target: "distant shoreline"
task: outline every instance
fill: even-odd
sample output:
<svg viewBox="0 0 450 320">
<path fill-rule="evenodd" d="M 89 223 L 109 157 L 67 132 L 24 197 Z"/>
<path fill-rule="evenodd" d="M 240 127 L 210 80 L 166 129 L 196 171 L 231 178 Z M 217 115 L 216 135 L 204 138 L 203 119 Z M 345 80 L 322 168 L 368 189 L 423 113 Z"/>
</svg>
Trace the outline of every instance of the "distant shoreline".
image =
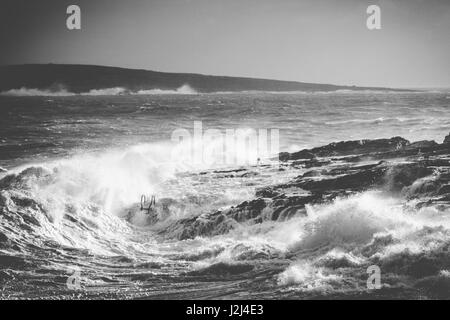
<svg viewBox="0 0 450 320">
<path fill-rule="evenodd" d="M 361 91 L 382 91 L 411 92 L 415 90 L 380 87 L 369 87 L 349 86 L 263 79 L 222 76 L 215 76 L 187 73 L 171 73 L 103 66 L 59 64 L 27 64 L 21 65 L 0 66 L 0 93 L 12 90 L 20 90 L 24 88 L 33 90 L 46 91 L 51 93 L 63 91 L 75 94 L 85 93 L 95 90 L 100 90 L 116 88 L 121 88 L 124 92 L 167 91 L 176 91 L 187 85 L 193 92 L 197 93 L 262 91 L 267 92 L 330 92 L 342 90 Z"/>
</svg>

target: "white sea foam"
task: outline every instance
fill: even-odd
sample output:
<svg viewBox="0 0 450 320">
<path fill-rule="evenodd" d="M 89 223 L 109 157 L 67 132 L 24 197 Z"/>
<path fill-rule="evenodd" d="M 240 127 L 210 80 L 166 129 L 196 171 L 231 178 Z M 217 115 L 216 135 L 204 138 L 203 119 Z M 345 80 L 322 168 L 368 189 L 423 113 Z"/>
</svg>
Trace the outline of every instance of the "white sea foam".
<svg viewBox="0 0 450 320">
<path fill-rule="evenodd" d="M 133 94 L 144 95 L 148 95 L 169 94 L 182 94 L 187 95 L 198 94 L 197 91 L 192 88 L 187 84 L 185 84 L 175 90 L 152 89 L 148 90 L 140 90 L 136 92 L 132 93 Z"/>
<path fill-rule="evenodd" d="M 308 288 L 312 282 L 315 288 L 319 288 L 329 281 L 335 281 L 340 275 L 339 268 L 364 268 L 359 266 L 367 264 L 374 259 L 379 262 L 400 260 L 400 264 L 405 255 L 410 256 L 423 254 L 432 255 L 434 251 L 438 253 L 446 246 L 450 232 L 450 216 L 433 208 L 417 210 L 404 208 L 401 199 L 392 198 L 379 192 L 367 192 L 358 195 L 336 200 L 329 204 L 308 207 L 308 216 L 286 229 L 281 226 L 279 232 L 296 232 L 298 236 L 296 241 L 294 236 L 289 247 L 291 251 L 295 252 L 300 259 L 278 276 L 280 285 L 297 285 Z"/>
<path fill-rule="evenodd" d="M 113 87 L 115 88 L 97 89 L 93 89 L 88 92 L 84 93 L 80 93 L 80 95 L 92 96 L 117 95 L 124 94 L 126 91 L 126 89 L 121 87 Z"/>
<path fill-rule="evenodd" d="M 134 95 L 153 95 L 176 94 L 188 95 L 197 94 L 197 91 L 187 84 L 185 84 L 175 90 L 159 89 L 158 88 L 146 90 L 131 91 L 123 87 L 104 88 L 98 89 L 92 89 L 88 92 L 76 93 L 71 92 L 64 88 L 60 88 L 57 90 L 30 88 L 23 87 L 19 89 L 13 89 L 6 91 L 0 92 L 0 95 L 5 96 L 15 96 L 19 97 L 36 96 L 62 97 L 73 96 L 105 96 L 129 94 Z"/>
<path fill-rule="evenodd" d="M 70 92 L 65 89 L 61 89 L 57 91 L 45 90 L 38 89 L 34 88 L 27 88 L 23 87 L 19 89 L 12 89 L 7 91 L 1 92 L 0 91 L 0 95 L 5 96 L 25 96 L 23 97 L 32 96 L 56 96 L 54 97 L 63 96 L 73 96 L 76 94 L 71 92 Z"/>
</svg>

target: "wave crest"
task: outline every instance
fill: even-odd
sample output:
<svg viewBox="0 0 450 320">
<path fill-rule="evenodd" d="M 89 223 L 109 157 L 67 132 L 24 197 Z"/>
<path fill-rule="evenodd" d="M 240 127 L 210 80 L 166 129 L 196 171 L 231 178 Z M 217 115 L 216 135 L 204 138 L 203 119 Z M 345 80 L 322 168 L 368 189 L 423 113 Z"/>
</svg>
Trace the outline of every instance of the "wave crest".
<svg viewBox="0 0 450 320">
<path fill-rule="evenodd" d="M 25 97 L 41 96 L 48 97 L 57 97 L 80 96 L 100 96 L 123 95 L 127 94 L 132 95 L 154 95 L 175 94 L 190 95 L 199 93 L 187 84 L 185 84 L 175 90 L 161 89 L 156 88 L 152 89 L 145 89 L 136 91 L 132 91 L 123 87 L 118 87 L 95 89 L 91 89 L 89 92 L 75 93 L 69 91 L 63 87 L 58 86 L 58 90 L 30 88 L 22 87 L 18 89 L 11 89 L 7 91 L 0 92 L 0 96 Z"/>
</svg>

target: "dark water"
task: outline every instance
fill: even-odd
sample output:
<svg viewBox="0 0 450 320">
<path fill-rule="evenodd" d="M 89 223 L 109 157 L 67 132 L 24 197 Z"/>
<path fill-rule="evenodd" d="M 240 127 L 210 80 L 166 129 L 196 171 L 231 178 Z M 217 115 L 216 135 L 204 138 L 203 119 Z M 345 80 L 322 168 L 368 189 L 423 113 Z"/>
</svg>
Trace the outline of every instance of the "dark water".
<svg viewBox="0 0 450 320">
<path fill-rule="evenodd" d="M 165 95 L 41 97 L 0 97 L 0 161 L 3 166 L 16 166 L 18 159 L 33 161 L 40 157 L 51 158 L 93 149 L 102 150 L 114 147 L 122 148 L 136 144 L 170 140 L 172 130 L 180 128 L 193 129 L 193 121 L 202 121 L 205 130 L 209 128 L 224 130 L 230 128 L 276 128 L 280 130 L 281 150 L 293 151 L 306 147 L 314 147 L 335 141 L 379 138 L 399 135 L 411 140 L 435 139 L 440 141 L 448 132 L 450 120 L 447 115 L 450 98 L 448 93 L 346 93 L 288 94 L 256 94 Z"/>
<path fill-rule="evenodd" d="M 181 241 L 176 239 L 180 231 L 167 227 L 179 219 L 203 214 L 255 199 L 255 188 L 286 181 L 303 173 L 302 169 L 289 168 L 280 172 L 276 163 L 263 158 L 264 166 L 245 166 L 252 174 L 237 177 L 202 166 L 180 168 L 172 163 L 170 138 L 174 130 L 182 128 L 193 130 L 194 121 L 202 121 L 203 129 L 279 129 L 280 151 L 293 151 L 337 141 L 401 136 L 411 140 L 435 139 L 440 142 L 450 130 L 450 94 L 445 92 L 417 93 L 346 93 L 289 94 L 250 93 L 244 94 L 27 97 L 0 97 L 0 166 L 8 170 L 0 181 L 0 293 L 2 298 L 48 298 L 69 297 L 92 298 L 311 298 L 388 297 L 427 298 L 402 278 L 402 273 L 391 272 L 382 290 L 367 292 L 367 266 L 376 260 L 388 265 L 400 263 L 396 259 L 413 259 L 419 253 L 432 255 L 449 243 L 450 223 L 448 212 L 411 209 L 405 201 L 376 191 L 367 192 L 319 206 L 309 206 L 307 217 L 300 215 L 288 221 L 268 221 L 254 225 L 245 223 L 222 235 Z M 155 194 L 157 199 L 166 199 L 170 205 L 156 208 L 165 216 L 161 221 L 152 221 L 138 208 L 141 194 Z M 448 284 L 450 277 L 450 268 L 426 273 L 420 277 L 426 287 L 431 283 Z"/>
</svg>

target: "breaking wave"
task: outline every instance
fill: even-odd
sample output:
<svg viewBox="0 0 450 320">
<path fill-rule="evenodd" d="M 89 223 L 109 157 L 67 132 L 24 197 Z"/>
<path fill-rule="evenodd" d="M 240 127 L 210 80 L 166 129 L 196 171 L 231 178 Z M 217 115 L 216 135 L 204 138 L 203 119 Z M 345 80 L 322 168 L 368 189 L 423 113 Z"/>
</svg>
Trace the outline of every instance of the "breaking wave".
<svg viewBox="0 0 450 320">
<path fill-rule="evenodd" d="M 277 277 L 279 285 L 291 287 L 304 291 L 319 291 L 325 294 L 330 290 L 343 290 L 347 279 L 360 277 L 367 280 L 366 269 L 373 264 L 381 268 L 387 288 L 389 282 L 395 282 L 402 277 L 409 278 L 413 285 L 417 285 L 427 277 L 445 277 L 450 257 L 448 250 L 450 243 L 450 215 L 435 208 L 417 209 L 404 203 L 401 199 L 393 198 L 380 192 L 366 192 L 359 195 L 338 199 L 328 204 L 307 207 L 308 217 L 297 223 L 297 231 L 298 238 L 290 243 L 289 248 L 298 259 Z M 364 281 L 360 281 L 356 286 L 348 289 L 355 289 L 359 286 L 364 291 L 366 285 Z"/>
<path fill-rule="evenodd" d="M 54 97 L 63 96 L 73 96 L 77 94 L 70 92 L 65 89 L 62 89 L 57 91 L 37 89 L 35 88 L 27 88 L 23 87 L 19 89 L 13 89 L 6 91 L 1 92 L 0 95 L 5 96 L 15 96 L 19 97 L 36 96 L 56 96 Z"/>
<path fill-rule="evenodd" d="M 139 246 L 125 240 L 133 235 L 130 227 L 123 219 L 129 208 L 139 203 L 139 194 L 157 192 L 160 183 L 169 178 L 173 173 L 162 160 L 165 148 L 162 144 L 149 147 L 136 147 L 124 152 L 112 151 L 99 155 L 80 155 L 69 159 L 65 159 L 13 169 L 4 174 L 1 180 L 0 203 L 2 225 L 0 229 L 0 235 L 6 238 L 2 244 L 10 248 L 28 246 L 48 247 L 44 243 L 51 241 L 60 245 L 90 250 L 98 254 L 106 254 L 110 255 L 125 254 L 130 246 L 134 247 L 138 252 Z M 14 237 L 7 231 L 14 230 Z"/>
<path fill-rule="evenodd" d="M 119 87 L 96 89 L 92 89 L 88 92 L 76 93 L 71 92 L 64 88 L 64 86 L 58 86 L 59 90 L 28 88 L 24 87 L 17 89 L 11 89 L 7 91 L 0 92 L 0 96 L 16 96 L 20 97 L 33 96 L 51 96 L 55 97 L 74 96 L 86 96 L 119 95 L 166 95 L 175 94 L 190 95 L 199 94 L 199 92 L 197 91 L 188 84 L 185 84 L 176 89 L 163 89 L 155 88 L 132 91 L 124 87 Z M 346 95 L 354 94 L 357 95 L 384 94 L 402 94 L 406 92 L 402 91 L 385 90 L 382 89 L 378 90 L 341 90 L 319 91 L 276 91 L 252 90 L 230 91 L 222 91 L 210 92 L 206 94 L 262 94 L 260 93 L 279 95 L 335 95 L 339 94 Z M 408 93 L 424 93 L 421 91 L 408 91 Z"/>
<path fill-rule="evenodd" d="M 229 216 L 203 224 L 194 222 L 200 220 L 209 221 L 209 213 L 227 211 L 232 205 L 219 190 L 225 189 L 227 178 L 232 189 L 236 189 L 236 182 L 227 171 L 196 172 L 185 170 L 179 174 L 177 164 L 171 161 L 172 149 L 166 142 L 133 146 L 124 150 L 110 150 L 94 154 L 81 154 L 68 158 L 16 168 L 0 175 L 0 253 L 8 258 L 0 259 L 0 267 L 8 268 L 12 260 L 22 256 L 44 256 L 55 251 L 60 253 L 64 263 L 73 264 L 67 253 L 78 250 L 91 255 L 113 258 L 113 265 L 129 264 L 134 270 L 143 266 L 165 270 L 176 270 L 172 266 L 178 263 L 183 276 L 217 281 L 217 277 L 243 277 L 254 280 L 263 275 L 277 286 L 276 290 L 302 292 L 322 295 L 366 291 L 367 268 L 374 265 L 380 268 L 383 278 L 383 289 L 407 287 L 430 291 L 429 297 L 446 297 L 449 288 L 450 242 L 450 216 L 448 208 L 430 207 L 416 207 L 414 200 L 407 200 L 400 194 L 394 196 L 383 191 L 372 190 L 341 197 L 320 204 L 308 205 L 288 219 L 271 219 L 274 209 L 268 205 L 255 215 L 248 208 L 236 213 L 233 228 L 227 229 L 223 223 Z M 164 219 L 152 221 L 139 208 L 139 196 L 144 193 L 157 195 L 160 212 L 165 214 Z M 199 236 L 180 241 L 173 235 L 184 231 L 183 226 L 220 231 L 210 236 Z M 270 180 L 281 172 L 269 168 L 248 178 L 247 183 L 263 182 L 262 177 L 267 175 Z M 248 199 L 248 195 L 243 199 L 233 197 L 234 205 Z M 250 223 L 254 218 L 259 223 Z"/>
<path fill-rule="evenodd" d="M 156 89 L 144 90 L 140 90 L 132 94 L 144 95 L 161 94 L 197 94 L 199 93 L 188 85 L 186 84 L 174 90 L 168 90 Z"/>
<path fill-rule="evenodd" d="M 406 279 L 412 286 L 429 288 L 431 283 L 448 283 L 448 267 L 450 263 L 450 214 L 433 207 L 418 209 L 403 199 L 391 196 L 379 191 L 369 191 L 317 205 L 307 205 L 305 214 L 299 214 L 286 221 L 264 221 L 259 224 L 236 223 L 236 228 L 218 236 L 194 238 L 190 240 L 161 242 L 149 236 L 144 214 L 139 212 L 137 196 L 144 191 L 151 193 L 165 192 L 163 183 L 175 177 L 176 169 L 167 160 L 171 151 L 163 143 L 137 146 L 123 151 L 111 151 L 98 155 L 86 155 L 13 169 L 3 175 L 0 181 L 0 248 L 10 254 L 29 252 L 36 255 L 36 250 L 53 250 L 57 248 L 75 248 L 103 256 L 122 257 L 120 261 L 139 261 L 132 263 L 166 265 L 178 261 L 185 265 L 184 269 L 190 277 L 238 276 L 258 271 L 266 263 L 277 261 L 283 268 L 276 277 L 280 289 L 327 294 L 339 291 L 365 290 L 366 269 L 373 264 L 380 267 L 386 287 L 395 286 L 397 281 Z M 200 194 L 179 197 L 185 209 L 188 201 L 195 209 L 167 219 L 184 219 L 197 215 L 207 208 L 212 197 L 199 202 Z M 156 229 L 151 229 L 164 236 L 169 230 L 164 223 Z M 169 211 L 179 205 L 176 199 L 171 199 Z M 177 189 L 180 181 L 178 176 L 169 189 Z M 135 214 L 132 225 L 127 217 L 130 213 Z M 271 215 L 268 207 L 262 215 Z M 220 223 L 209 228 L 221 228 Z"/>
<path fill-rule="evenodd" d="M 126 94 L 135 95 L 153 95 L 176 94 L 188 95 L 197 94 L 197 91 L 192 88 L 187 84 L 185 84 L 175 90 L 159 89 L 153 89 L 145 90 L 131 91 L 123 87 L 118 87 L 99 89 L 93 89 L 87 92 L 77 93 L 71 92 L 64 88 L 60 88 L 57 90 L 30 88 L 23 87 L 19 89 L 13 89 L 1 92 L 0 95 L 5 96 L 27 97 L 38 96 L 60 97 L 75 96 L 99 96 L 122 95 Z"/>
</svg>

